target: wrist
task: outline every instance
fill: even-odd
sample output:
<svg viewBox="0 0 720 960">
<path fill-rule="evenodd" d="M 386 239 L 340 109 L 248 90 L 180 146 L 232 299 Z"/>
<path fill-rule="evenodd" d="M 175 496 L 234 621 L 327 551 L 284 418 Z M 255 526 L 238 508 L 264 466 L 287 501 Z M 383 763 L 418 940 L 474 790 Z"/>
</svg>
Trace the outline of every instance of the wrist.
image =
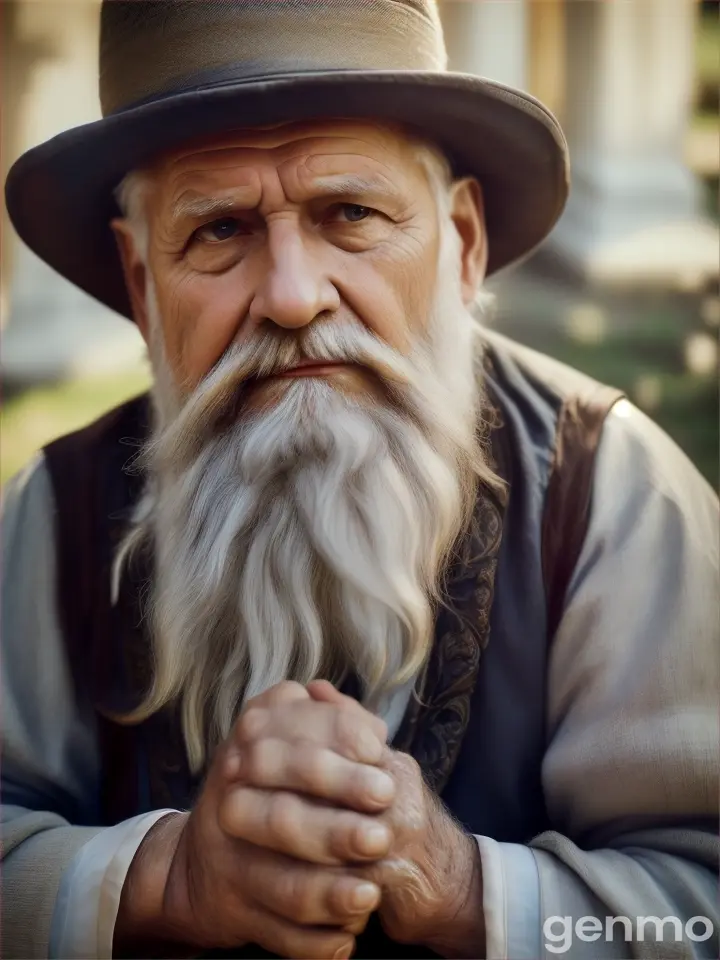
<svg viewBox="0 0 720 960">
<path fill-rule="evenodd" d="M 455 865 L 452 881 L 449 885 L 449 897 L 434 925 L 430 937 L 426 939 L 426 945 L 442 957 L 455 959 L 484 957 L 486 944 L 483 899 L 482 862 L 475 838 L 464 834 L 456 849 Z"/>
<path fill-rule="evenodd" d="M 114 932 L 114 957 L 137 955 L 138 948 L 155 956 L 164 956 L 163 947 L 170 944 L 177 945 L 186 941 L 181 917 L 174 917 L 167 908 L 166 891 L 171 868 L 188 814 L 176 813 L 165 816 L 157 821 L 145 836 L 134 857 L 124 882 Z"/>
</svg>

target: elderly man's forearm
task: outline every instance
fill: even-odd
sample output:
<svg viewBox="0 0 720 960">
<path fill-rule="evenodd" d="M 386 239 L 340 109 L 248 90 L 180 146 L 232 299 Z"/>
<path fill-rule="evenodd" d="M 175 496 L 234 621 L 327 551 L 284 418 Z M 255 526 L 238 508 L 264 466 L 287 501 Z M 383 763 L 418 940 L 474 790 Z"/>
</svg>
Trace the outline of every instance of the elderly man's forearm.
<svg viewBox="0 0 720 960">
<path fill-rule="evenodd" d="M 165 897 L 167 881 L 174 854 L 188 814 L 170 814 L 157 822 L 148 832 L 134 858 L 124 883 L 115 926 L 112 955 L 117 958 L 144 955 L 156 957 L 177 956 L 183 953 L 190 957 L 196 949 L 188 943 L 184 949 L 185 935 L 176 918 L 171 919 L 166 908 Z"/>
<path fill-rule="evenodd" d="M 471 854 L 460 868 L 470 879 L 459 887 L 463 892 L 458 899 L 457 910 L 452 912 L 445 924 L 432 934 L 426 945 L 435 952 L 449 960 L 475 960 L 486 956 L 486 930 L 483 906 L 483 889 L 482 866 L 479 852 L 474 842 L 468 849 Z"/>
</svg>

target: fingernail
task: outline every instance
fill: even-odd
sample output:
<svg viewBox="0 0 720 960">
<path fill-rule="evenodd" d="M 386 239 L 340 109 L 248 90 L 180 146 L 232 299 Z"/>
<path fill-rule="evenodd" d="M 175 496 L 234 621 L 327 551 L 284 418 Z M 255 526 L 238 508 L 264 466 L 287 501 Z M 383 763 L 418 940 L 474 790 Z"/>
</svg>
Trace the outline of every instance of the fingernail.
<svg viewBox="0 0 720 960">
<path fill-rule="evenodd" d="M 380 771 L 374 770 L 369 772 L 368 787 L 368 792 L 371 798 L 376 801 L 382 803 L 391 800 L 394 794 L 394 783 L 391 777 Z"/>
<path fill-rule="evenodd" d="M 377 900 L 379 891 L 375 884 L 369 883 L 362 883 L 353 890 L 351 897 L 351 907 L 356 910 L 361 911 L 369 910 Z"/>
<path fill-rule="evenodd" d="M 354 946 L 354 942 L 352 941 L 338 949 L 334 955 L 333 960 L 348 960 L 352 953 Z"/>
<path fill-rule="evenodd" d="M 387 828 L 382 825 L 378 824 L 373 826 L 365 828 L 361 831 L 360 838 L 362 852 L 368 855 L 379 854 L 384 851 L 388 844 L 389 834 Z"/>
</svg>

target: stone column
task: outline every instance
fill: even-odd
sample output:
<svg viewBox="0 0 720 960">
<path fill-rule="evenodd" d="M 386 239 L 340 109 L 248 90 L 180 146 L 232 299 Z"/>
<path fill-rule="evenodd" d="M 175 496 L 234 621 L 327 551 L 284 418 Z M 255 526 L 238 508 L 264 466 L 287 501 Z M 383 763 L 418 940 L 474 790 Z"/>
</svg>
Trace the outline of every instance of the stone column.
<svg viewBox="0 0 720 960">
<path fill-rule="evenodd" d="M 33 65 L 52 56 L 52 50 L 40 41 L 23 36 L 20 23 L 21 7 L 20 0 L 5 0 L 0 13 L 0 49 L 3 109 L 0 113 L 0 139 L 3 147 L 0 153 L 0 169 L 3 185 L 12 162 L 22 150 L 23 130 L 23 112 Z M 17 243 L 3 202 L 2 207 L 2 228 L 0 295 L 0 327 L 6 323 L 9 304 L 8 289 L 13 270 Z"/>
<path fill-rule="evenodd" d="M 533 0 L 529 4 L 529 31 L 528 90 L 552 110 L 562 122 L 564 111 L 566 84 L 566 0 Z"/>
<path fill-rule="evenodd" d="M 24 150 L 66 129 L 99 118 L 97 68 L 100 0 L 13 0 L 10 32 L 4 38 L 8 56 L 3 63 L 9 90 L 13 91 L 12 110 L 3 116 L 4 169 Z M 13 256 L 3 257 L 4 322 L 3 337 L 3 379 L 13 384 L 24 385 L 78 373 L 98 373 L 136 360 L 142 353 L 137 330 L 48 268 L 23 244 L 9 226 L 5 236 Z M 62 231 L 63 224 L 47 223 L 47 229 Z"/>
<path fill-rule="evenodd" d="M 573 181 L 570 203 L 547 247 L 566 267 L 588 279 L 620 283 L 657 282 L 691 288 L 717 273 L 719 231 L 702 217 L 700 187 L 683 161 L 683 145 L 692 107 L 696 4 L 691 0 L 585 0 L 567 3 L 567 77 L 565 127 L 571 150 Z"/>
<path fill-rule="evenodd" d="M 439 5 L 451 70 L 480 75 L 516 87 L 527 88 L 527 0 L 442 0 Z"/>
</svg>

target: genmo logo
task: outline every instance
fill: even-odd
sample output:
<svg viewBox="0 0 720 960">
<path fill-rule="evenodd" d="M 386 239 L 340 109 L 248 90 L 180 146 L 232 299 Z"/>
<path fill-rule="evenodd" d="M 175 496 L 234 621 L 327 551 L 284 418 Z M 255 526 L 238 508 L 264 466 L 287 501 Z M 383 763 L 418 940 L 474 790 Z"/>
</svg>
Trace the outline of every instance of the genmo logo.
<svg viewBox="0 0 720 960">
<path fill-rule="evenodd" d="M 588 916 L 582 917 L 573 922 L 571 917 L 551 916 L 546 919 L 543 925 L 546 949 L 550 952 L 559 954 L 567 952 L 573 943 L 573 938 L 586 942 L 596 941 L 600 939 L 610 942 L 621 937 L 627 942 L 643 942 L 646 938 L 652 942 L 701 942 L 710 939 L 714 933 L 714 925 L 709 918 L 702 916 L 693 916 L 684 923 L 677 917 L 668 916 L 661 918 L 655 916 L 630 918 L 625 916 L 600 918 Z"/>
</svg>

